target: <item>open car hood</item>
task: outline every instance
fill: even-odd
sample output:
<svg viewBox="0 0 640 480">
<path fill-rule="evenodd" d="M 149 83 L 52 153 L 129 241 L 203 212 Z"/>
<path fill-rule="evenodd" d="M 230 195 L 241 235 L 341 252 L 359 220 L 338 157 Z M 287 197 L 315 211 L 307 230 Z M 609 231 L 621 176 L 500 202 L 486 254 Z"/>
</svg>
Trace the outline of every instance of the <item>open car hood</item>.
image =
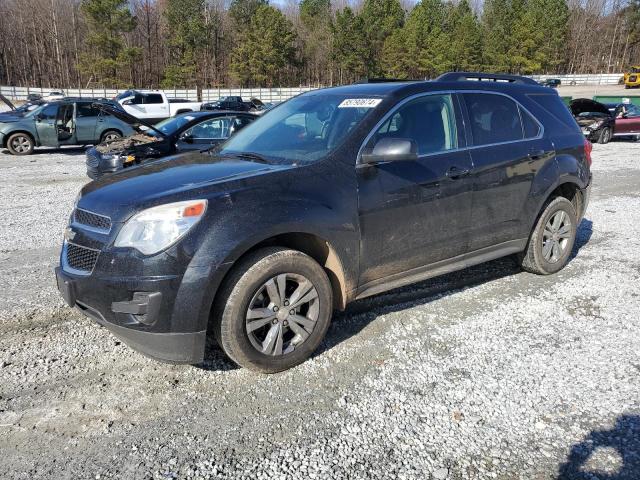
<svg viewBox="0 0 640 480">
<path fill-rule="evenodd" d="M 121 109 L 105 103 L 94 102 L 92 106 L 109 114 L 130 125 L 135 130 L 140 133 L 144 133 L 146 131 L 139 127 L 143 126 L 150 130 L 154 131 L 159 136 L 163 138 L 167 138 L 167 135 L 158 129 L 152 124 L 138 118 Z"/>
<path fill-rule="evenodd" d="M 580 98 L 570 102 L 569 107 L 573 115 L 577 117 L 580 113 L 587 112 L 596 112 L 605 114 L 611 117 L 611 113 L 607 106 L 599 102 L 589 99 L 584 98 Z"/>
<path fill-rule="evenodd" d="M 0 100 L 8 106 L 12 111 L 15 110 L 15 107 L 4 95 L 0 94 Z"/>
</svg>

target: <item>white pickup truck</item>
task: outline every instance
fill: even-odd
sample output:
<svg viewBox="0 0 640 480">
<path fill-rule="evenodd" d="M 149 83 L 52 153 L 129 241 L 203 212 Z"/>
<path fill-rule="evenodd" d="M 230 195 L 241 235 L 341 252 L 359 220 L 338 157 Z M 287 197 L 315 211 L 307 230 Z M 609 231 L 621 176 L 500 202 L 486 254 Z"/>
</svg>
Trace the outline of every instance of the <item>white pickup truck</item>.
<svg viewBox="0 0 640 480">
<path fill-rule="evenodd" d="M 183 99 L 168 98 L 165 93 L 157 90 L 128 90 L 119 94 L 114 98 L 123 108 L 128 113 L 140 119 L 154 123 L 181 113 L 197 111 L 201 110 L 201 102 L 193 102 Z"/>
</svg>

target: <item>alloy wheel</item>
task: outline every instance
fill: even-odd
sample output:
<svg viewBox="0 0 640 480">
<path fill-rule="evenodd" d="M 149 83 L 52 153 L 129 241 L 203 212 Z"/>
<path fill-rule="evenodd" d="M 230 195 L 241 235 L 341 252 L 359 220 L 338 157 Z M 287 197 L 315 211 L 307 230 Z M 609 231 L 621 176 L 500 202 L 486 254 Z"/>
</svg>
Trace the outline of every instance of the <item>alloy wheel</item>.
<svg viewBox="0 0 640 480">
<path fill-rule="evenodd" d="M 108 133 L 110 134 L 105 135 L 103 140 L 104 142 L 108 142 L 120 138 L 120 137 L 121 136 L 116 133 Z"/>
<path fill-rule="evenodd" d="M 543 231 L 542 254 L 545 260 L 550 263 L 555 263 L 562 258 L 570 242 L 571 230 L 571 221 L 565 210 L 559 210 L 552 215 L 547 222 Z"/>
<path fill-rule="evenodd" d="M 21 135 L 13 138 L 11 142 L 11 146 L 13 150 L 19 153 L 25 153 L 29 151 L 31 147 L 31 141 L 25 136 Z"/>
<path fill-rule="evenodd" d="M 246 331 L 253 348 L 266 355 L 279 356 L 290 353 L 307 340 L 315 328 L 319 315 L 319 298 L 315 287 L 307 278 L 301 275 L 292 273 L 282 273 L 271 278 L 262 285 L 254 295 L 249 304 L 246 314 Z"/>
</svg>

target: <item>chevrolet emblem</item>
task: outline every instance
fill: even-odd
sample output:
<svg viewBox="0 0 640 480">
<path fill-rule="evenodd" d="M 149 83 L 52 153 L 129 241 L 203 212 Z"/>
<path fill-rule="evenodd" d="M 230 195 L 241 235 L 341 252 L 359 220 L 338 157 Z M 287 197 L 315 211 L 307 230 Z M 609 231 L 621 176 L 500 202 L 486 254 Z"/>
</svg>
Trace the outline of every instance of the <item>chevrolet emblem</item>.
<svg viewBox="0 0 640 480">
<path fill-rule="evenodd" d="M 75 232 L 70 228 L 72 227 L 67 227 L 64 232 L 64 239 L 67 241 L 71 241 L 75 238 L 76 232 Z"/>
</svg>

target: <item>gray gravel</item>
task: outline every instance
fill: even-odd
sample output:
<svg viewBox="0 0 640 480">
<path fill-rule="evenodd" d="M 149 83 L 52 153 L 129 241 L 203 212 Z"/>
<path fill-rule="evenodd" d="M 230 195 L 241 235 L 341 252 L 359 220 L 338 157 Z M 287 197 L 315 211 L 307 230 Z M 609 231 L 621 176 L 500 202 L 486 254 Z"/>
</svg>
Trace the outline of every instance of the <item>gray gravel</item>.
<svg viewBox="0 0 640 480">
<path fill-rule="evenodd" d="M 302 366 L 275 376 L 262 376 L 235 368 L 214 348 L 203 367 L 161 365 L 128 349 L 103 329 L 63 305 L 55 290 L 51 268 L 56 264 L 61 235 L 77 189 L 84 183 L 82 150 L 43 152 L 21 159 L 0 153 L 1 212 L 0 253 L 0 478 L 253 478 L 524 479 L 639 479 L 640 470 L 640 143 L 615 142 L 594 147 L 594 186 L 592 202 L 580 228 L 575 257 L 557 276 L 541 277 L 519 271 L 508 258 L 355 303 L 336 316 L 320 353 Z"/>
</svg>

